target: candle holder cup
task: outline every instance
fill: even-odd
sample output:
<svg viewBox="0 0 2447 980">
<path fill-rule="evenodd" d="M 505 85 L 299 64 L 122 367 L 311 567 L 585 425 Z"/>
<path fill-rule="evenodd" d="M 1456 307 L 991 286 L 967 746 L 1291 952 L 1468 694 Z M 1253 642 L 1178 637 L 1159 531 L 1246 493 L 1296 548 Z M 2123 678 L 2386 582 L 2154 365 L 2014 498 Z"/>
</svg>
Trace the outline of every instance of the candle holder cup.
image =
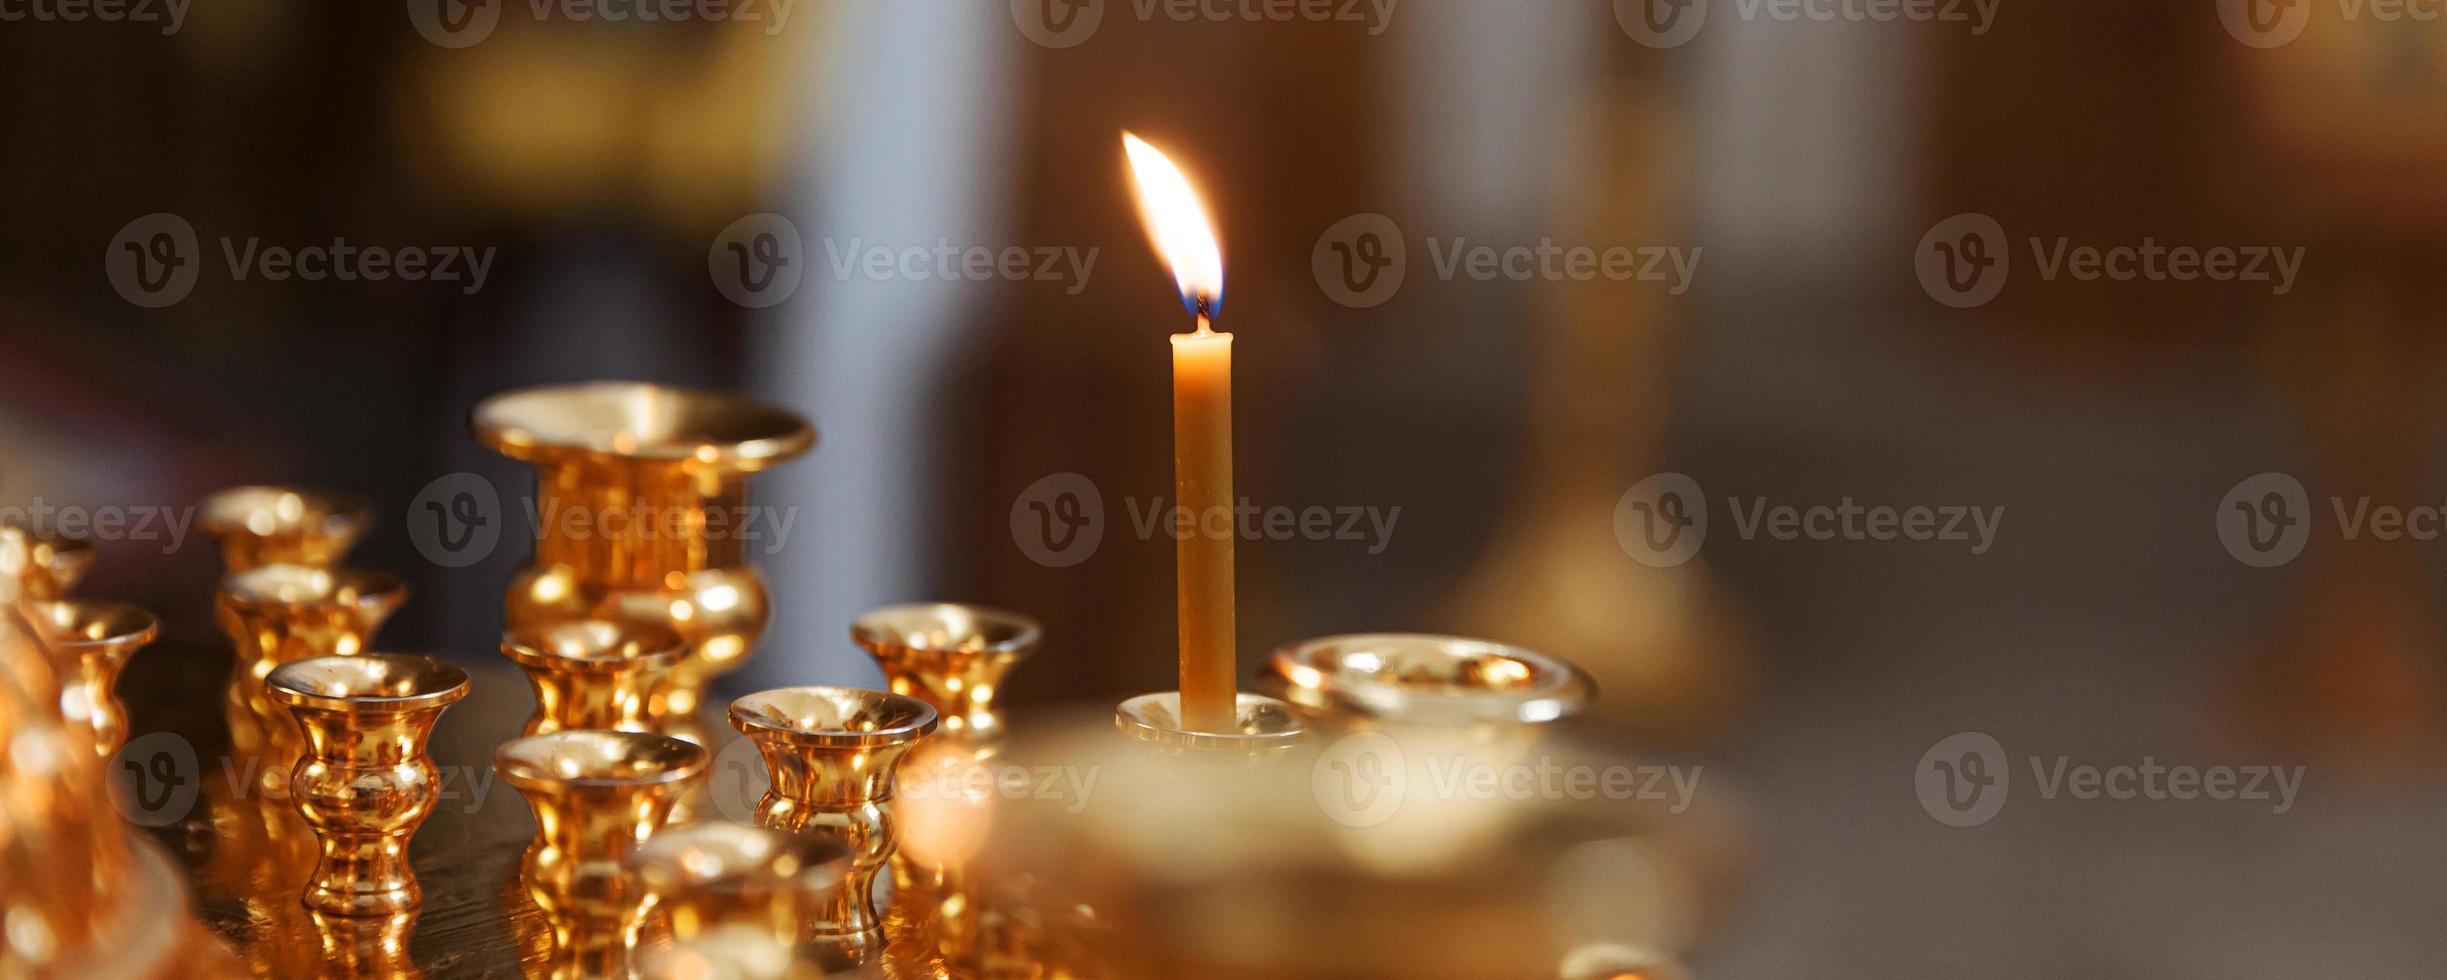
<svg viewBox="0 0 2447 980">
<path fill-rule="evenodd" d="M 270 564 L 225 577 L 215 599 L 216 620 L 235 646 L 236 663 L 225 693 L 225 711 L 235 753 L 259 759 L 255 790 L 276 801 L 286 796 L 290 769 L 303 748 L 285 712 L 267 690 L 267 678 L 280 665 L 315 657 L 356 655 L 369 649 L 371 636 L 407 599 L 407 587 L 388 573 L 351 569 L 329 569 L 290 564 Z"/>
<path fill-rule="evenodd" d="M 468 693 L 468 675 L 458 667 L 424 657 L 369 653 L 352 656 L 316 657 L 281 665 L 266 678 L 271 698 L 290 709 L 305 739 L 305 755 L 296 763 L 291 782 L 291 800 L 320 843 L 319 861 L 302 897 L 308 909 L 340 916 L 392 915 L 418 906 L 421 894 L 406 856 L 409 839 L 435 804 L 439 778 L 425 745 L 441 713 Z"/>
<path fill-rule="evenodd" d="M 663 920 L 675 947 L 688 947 L 734 935 L 752 936 L 761 943 L 789 952 L 798 946 L 805 923 L 830 901 L 849 871 L 850 851 L 841 840 L 801 836 L 749 825 L 715 821 L 667 829 L 640 846 L 630 858 L 629 866 L 649 896 L 650 914 Z"/>
<path fill-rule="evenodd" d="M 656 709 L 656 693 L 686 652 L 686 645 L 676 632 L 653 624 L 604 620 L 585 620 L 517 628 L 504 635 L 500 651 L 526 674 L 537 704 L 523 731 L 529 736 L 579 729 L 668 734 L 703 746 L 707 740 L 692 718 L 664 718 Z"/>
<path fill-rule="evenodd" d="M 243 486 L 218 491 L 205 499 L 197 524 L 220 542 L 226 575 L 277 564 L 329 567 L 337 564 L 373 524 L 371 505 L 353 496 L 294 487 L 268 486 Z"/>
<path fill-rule="evenodd" d="M 60 680 L 59 712 L 71 723 L 85 725 L 92 731 L 94 751 L 107 760 L 125 743 L 127 731 L 126 709 L 115 693 L 115 683 L 128 659 L 159 636 L 159 623 L 151 613 L 130 604 L 72 601 L 29 602 L 26 613 L 51 654 Z"/>
<path fill-rule="evenodd" d="M 65 599 L 93 567 L 98 557 L 96 550 L 90 541 L 8 525 L 8 532 L 18 537 L 25 551 L 25 563 L 18 576 L 19 596 L 27 600 L 52 601 Z"/>
<path fill-rule="evenodd" d="M 1242 757 L 1256 762 L 1278 758 L 1300 745 L 1306 731 L 1288 703 L 1272 697 L 1245 692 L 1236 693 L 1233 729 L 1221 732 L 1191 731 L 1182 726 L 1179 691 L 1144 694 L 1127 699 L 1116 706 L 1116 726 L 1123 734 L 1163 755 L 1211 755 L 1218 758 Z"/>
<path fill-rule="evenodd" d="M 735 700 L 728 711 L 731 724 L 753 742 L 769 769 L 771 787 L 758 804 L 755 822 L 770 829 L 839 842 L 852 856 L 843 884 L 817 917 L 815 940 L 849 958 L 867 957 L 879 948 L 883 933 L 873 897 L 874 882 L 897 850 L 897 832 L 891 808 L 897 785 L 896 769 L 902 756 L 937 727 L 937 712 L 923 701 L 886 692 L 840 687 L 810 686 L 765 691 Z"/>
<path fill-rule="evenodd" d="M 580 729 L 528 736 L 504 744 L 496 751 L 495 770 L 525 797 L 537 821 L 537 836 L 525 855 L 521 874 L 529 894 L 552 926 L 555 976 L 584 977 L 627 976 L 644 918 L 648 898 L 639 880 L 624 869 L 638 846 L 662 828 L 685 789 L 705 771 L 709 758 L 702 746 L 660 734 Z"/>
<path fill-rule="evenodd" d="M 1001 738 L 1007 727 L 995 700 L 1010 669 L 1033 654 L 1043 639 L 1038 622 L 1018 613 L 990 607 L 951 603 L 921 603 L 886 607 L 868 612 L 855 619 L 850 631 L 853 641 L 875 658 L 885 672 L 891 692 L 923 701 L 938 710 L 942 734 L 978 744 Z"/>
<path fill-rule="evenodd" d="M 514 580 L 507 596 L 507 619 L 512 630 L 590 619 L 637 620 L 673 628 L 690 647 L 659 695 L 657 710 L 669 717 L 694 716 L 712 677 L 737 667 L 760 637 L 770 615 L 763 581 L 746 562 L 747 481 L 751 475 L 807 452 L 817 439 L 813 427 L 795 415 L 737 397 L 643 383 L 597 382 L 516 390 L 489 398 L 475 409 L 470 424 L 483 445 L 537 468 L 536 512 L 539 516 L 534 563 Z"/>
<path fill-rule="evenodd" d="M 1577 713 L 1594 697 L 1594 684 L 1585 671 L 1563 659 L 1518 646 L 1464 637 L 1423 634 L 1378 633 L 1331 636 L 1297 642 L 1278 649 L 1270 659 L 1269 670 L 1285 691 L 1285 699 L 1321 727 L 1341 729 L 1394 723 L 1446 727 L 1507 729 L 1548 724 Z"/>
</svg>

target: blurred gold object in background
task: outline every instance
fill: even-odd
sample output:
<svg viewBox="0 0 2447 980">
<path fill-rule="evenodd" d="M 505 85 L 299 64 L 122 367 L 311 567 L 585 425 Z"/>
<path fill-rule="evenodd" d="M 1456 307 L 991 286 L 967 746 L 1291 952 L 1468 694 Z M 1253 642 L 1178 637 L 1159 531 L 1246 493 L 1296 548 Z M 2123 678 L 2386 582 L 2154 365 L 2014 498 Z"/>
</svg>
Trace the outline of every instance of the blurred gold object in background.
<svg viewBox="0 0 2447 980">
<path fill-rule="evenodd" d="M 353 656 L 326 656 L 291 662 L 273 670 L 265 682 L 272 700 L 289 708 L 305 735 L 305 752 L 291 778 L 291 801 L 320 840 L 320 858 L 303 900 L 309 909 L 339 916 L 387 916 L 416 908 L 422 896 L 407 857 L 408 841 L 435 803 L 439 777 L 425 746 L 442 712 L 467 694 L 469 679 L 461 668 L 429 658 L 368 652 Z"/>
<path fill-rule="evenodd" d="M 805 926 L 839 888 L 849 868 L 850 852 L 842 841 L 796 835 L 741 824 L 711 821 L 663 830 L 638 847 L 629 863 L 651 899 L 650 920 L 660 920 L 671 941 L 671 949 L 644 956 L 641 973 L 696 978 L 717 959 L 737 959 L 741 977 L 798 980 L 823 974 L 812 958 L 797 955 Z"/>
<path fill-rule="evenodd" d="M 659 626 L 644 623 L 586 620 L 525 627 L 504 635 L 500 651 L 526 673 L 537 704 L 523 731 L 528 737 L 577 728 L 664 734 L 701 742 L 701 735 L 690 720 L 668 721 L 657 712 L 655 695 L 685 653 L 686 645 L 675 632 Z"/>
<path fill-rule="evenodd" d="M 274 563 L 327 568 L 341 561 L 373 523 L 371 504 L 358 498 L 297 487 L 245 486 L 218 491 L 204 501 L 197 524 L 221 543 L 225 574 L 235 574 Z"/>
<path fill-rule="evenodd" d="M 553 975 L 569 979 L 627 976 L 646 912 L 647 893 L 626 865 L 635 849 L 661 829 L 684 792 L 703 774 L 709 757 L 702 746 L 659 734 L 578 729 L 528 736 L 500 745 L 495 756 L 495 770 L 524 796 L 538 825 L 535 838 L 525 854 L 521 874 L 529 894 L 550 920 L 554 940 Z"/>
<path fill-rule="evenodd" d="M 88 725 L 96 754 L 107 761 L 127 740 L 126 710 L 114 689 L 125 662 L 159 635 L 159 623 L 149 612 L 129 604 L 67 600 L 27 603 L 25 609 L 45 645 L 52 651 L 62 687 L 60 709 L 66 721 Z"/>
</svg>

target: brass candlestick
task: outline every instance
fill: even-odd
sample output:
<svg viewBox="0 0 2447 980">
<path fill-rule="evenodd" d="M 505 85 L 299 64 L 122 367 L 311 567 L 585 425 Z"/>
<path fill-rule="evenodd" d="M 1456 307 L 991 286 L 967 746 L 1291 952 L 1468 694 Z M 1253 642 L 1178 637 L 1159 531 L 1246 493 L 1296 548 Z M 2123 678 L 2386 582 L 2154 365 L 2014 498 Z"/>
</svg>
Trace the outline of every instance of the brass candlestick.
<svg viewBox="0 0 2447 980">
<path fill-rule="evenodd" d="M 32 600 L 59 600 L 67 597 L 95 564 L 97 553 L 90 541 L 65 537 L 28 529 L 18 529 L 26 554 L 25 566 L 18 579 L 21 598 Z"/>
<path fill-rule="evenodd" d="M 468 693 L 468 675 L 458 667 L 425 657 L 369 653 L 360 655 L 315 657 L 282 665 L 271 672 L 266 685 L 272 699 L 288 707 L 304 735 L 306 752 L 294 769 L 290 791 L 299 813 L 320 839 L 320 860 L 302 898 L 309 909 L 342 916 L 390 915 L 416 907 L 422 897 L 406 855 L 409 838 L 434 806 L 439 778 L 425 745 L 442 711 Z"/>
<path fill-rule="evenodd" d="M 1577 713 L 1594 697 L 1594 685 L 1587 673 L 1563 659 L 1508 644 L 1462 637 L 1421 634 L 1378 633 L 1331 636 L 1292 643 L 1274 652 L 1268 668 L 1285 689 L 1287 700 L 1317 727 L 1339 731 L 1392 725 L 1427 726 L 1474 732 L 1489 738 L 1533 736 L 1538 727 Z"/>
<path fill-rule="evenodd" d="M 480 443 L 537 468 L 535 562 L 512 583 L 506 606 L 511 629 L 590 619 L 634 620 L 673 628 L 691 645 L 663 693 L 662 711 L 673 717 L 694 715 L 709 679 L 738 666 L 763 632 L 769 613 L 763 581 L 747 563 L 744 542 L 760 531 L 745 497 L 748 476 L 806 452 L 815 443 L 815 430 L 795 415 L 739 398 L 644 383 L 600 382 L 519 390 L 491 397 L 477 407 L 470 422 Z"/>
<path fill-rule="evenodd" d="M 53 657 L 61 688 L 58 709 L 67 721 L 89 727 L 95 752 L 108 759 L 124 744 L 127 732 L 126 710 L 115 692 L 115 684 L 128 658 L 158 637 L 159 624 L 149 612 L 129 604 L 71 601 L 27 603 L 27 615 Z"/>
<path fill-rule="evenodd" d="M 995 699 L 1010 668 L 1034 653 L 1043 638 L 1037 621 L 1017 613 L 990 607 L 951 603 L 922 603 L 887 607 L 868 612 L 854 621 L 850 630 L 853 641 L 871 654 L 885 671 L 891 692 L 925 701 L 939 712 L 942 734 L 981 744 L 999 738 L 1006 729 Z"/>
<path fill-rule="evenodd" d="M 897 838 L 891 809 L 898 761 L 911 747 L 937 727 L 936 710 L 920 700 L 884 692 L 840 687 L 810 686 L 765 691 L 735 700 L 729 708 L 730 724 L 754 742 L 769 771 L 771 788 L 759 802 L 755 822 L 768 828 L 841 842 L 853 856 L 842 886 L 820 914 L 815 936 L 819 943 L 852 958 L 870 955 L 881 945 L 880 920 L 873 902 L 873 884 L 896 850 Z"/>
<path fill-rule="evenodd" d="M 226 577 L 215 597 L 216 619 L 236 648 L 236 664 L 224 700 L 234 753 L 257 759 L 256 790 L 275 800 L 286 797 L 290 770 L 302 748 L 297 732 L 266 688 L 266 679 L 280 665 L 313 657 L 354 655 L 369 649 L 371 635 L 406 601 L 407 587 L 388 573 L 351 569 L 328 569 L 290 564 L 258 566 Z"/>
<path fill-rule="evenodd" d="M 687 650 L 677 633 L 655 625 L 601 620 L 588 620 L 546 625 L 532 625 L 508 632 L 502 640 L 500 651 L 526 673 L 537 703 L 523 733 L 532 736 L 577 728 L 668 734 L 701 745 L 707 740 L 691 718 L 665 718 L 657 709 L 655 695 Z"/>
<path fill-rule="evenodd" d="M 639 847 L 630 860 L 630 867 L 647 892 L 651 909 L 667 926 L 674 948 L 686 949 L 732 937 L 758 947 L 775 949 L 787 956 L 797 947 L 806 922 L 815 917 L 842 883 L 849 869 L 850 853 L 840 840 L 801 836 L 743 824 L 708 822 L 664 830 Z"/>
<path fill-rule="evenodd" d="M 371 505 L 357 497 L 295 487 L 245 486 L 218 491 L 205 500 L 197 523 L 221 544 L 225 573 L 237 573 L 275 563 L 327 568 L 338 563 L 372 524 Z"/>
<path fill-rule="evenodd" d="M 1116 727 L 1125 735 L 1163 755 L 1211 755 L 1218 758 L 1242 757 L 1256 762 L 1278 758 L 1300 745 L 1305 730 L 1289 704 L 1274 698 L 1246 692 L 1236 694 L 1233 730 L 1222 732 L 1189 731 L 1182 727 L 1179 691 L 1142 694 L 1122 701 L 1116 711 Z"/>
<path fill-rule="evenodd" d="M 709 756 L 700 745 L 657 734 L 595 730 L 572 730 L 520 738 L 502 745 L 495 754 L 495 770 L 525 797 L 535 817 L 538 832 L 523 861 L 522 876 L 529 893 L 553 927 L 555 977 L 626 977 L 645 912 L 646 894 L 638 880 L 623 868 L 634 850 L 662 827 L 687 785 L 704 772 Z"/>
</svg>

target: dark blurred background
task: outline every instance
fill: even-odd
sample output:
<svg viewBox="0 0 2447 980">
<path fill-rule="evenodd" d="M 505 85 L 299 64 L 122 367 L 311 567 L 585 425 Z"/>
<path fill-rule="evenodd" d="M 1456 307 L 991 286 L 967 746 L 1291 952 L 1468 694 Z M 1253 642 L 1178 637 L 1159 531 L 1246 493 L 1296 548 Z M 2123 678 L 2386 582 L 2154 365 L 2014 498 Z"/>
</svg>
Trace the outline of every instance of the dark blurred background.
<svg viewBox="0 0 2447 980">
<path fill-rule="evenodd" d="M 1236 362 L 1239 492 L 1261 506 L 1368 508 L 1393 520 L 1384 540 L 1256 540 L 1240 545 L 1242 673 L 1279 642 L 1358 629 L 1460 631 L 1549 649 L 1588 666 L 1606 692 L 1587 731 L 1623 751 L 1701 762 L 1756 858 L 1740 907 L 1690 957 L 1702 977 L 2438 977 L 2445 966 L 2437 573 L 2430 541 L 2346 537 L 2330 500 L 2435 510 L 2447 118 L 2447 31 L 2314 3 L 2298 37 L 2233 26 L 2237 4 L 2201 0 L 2004 2 L 1988 21 L 1784 17 L 1720 0 L 1687 43 L 1641 30 L 1642 2 L 1417 0 L 1353 5 L 824 2 L 709 5 L 147 0 L 157 20 L 0 17 L 0 504 L 180 510 L 234 482 L 292 482 L 366 495 L 383 520 L 354 560 L 409 576 L 415 596 L 382 642 L 488 662 L 523 529 L 474 566 L 445 569 L 410 545 L 411 499 L 446 474 L 479 473 L 517 507 L 531 474 L 476 447 L 464 421 L 477 399 L 522 384 L 618 376 L 742 391 L 807 413 L 824 440 L 752 491 L 794 521 L 761 565 L 778 613 L 754 663 L 730 685 L 875 679 L 844 630 L 864 607 L 920 597 L 988 601 L 1041 617 L 1051 642 L 1015 679 L 1016 712 L 1172 686 L 1172 541 L 1130 519 L 1172 493 L 1166 334 L 1188 326 L 1133 211 L 1118 134 L 1136 131 L 1184 164 L 1221 225 Z M 1954 829 L 1921 812 L 1914 761 L 1958 731 L 1988 732 L 2020 758 L 2306 767 L 2298 803 L 2043 800 L 2018 760 L 2013 804 L 1986 826 Z M 1844 500 L 2004 509 L 1993 547 L 1741 535 L 1727 498 L 1809 507 Z M 212 548 L 194 540 L 97 535 L 104 559 L 87 590 L 161 609 L 179 649 L 211 650 Z M 2301 249 L 2294 282 L 2080 279 L 2042 274 L 2028 241 Z M 1689 283 L 1442 271 L 1453 247 L 1538 245 L 1696 252 Z M 348 244 L 490 254 L 483 280 L 267 277 L 231 252 Z M 1617 498 L 1662 471 L 1705 487 L 1712 531 L 1697 561 L 1653 568 L 1616 536 Z M 2301 557 L 2264 568 L 2240 560 L 2217 522 L 2239 480 L 2271 471 L 2299 480 L 2315 507 Z M 1976 211 L 2006 230 L 2012 271 L 1994 300 L 1958 310 L 1916 272 L 1933 226 Z M 1034 483 L 1082 473 L 1103 496 L 1103 543 L 1065 568 L 1030 559 L 1011 516 Z M 1093 250 L 1094 265 L 971 279 L 840 270 L 865 249 Z M 1388 220 L 1406 251 L 1399 287 L 1364 306 L 1332 282 L 1345 218 Z M 193 229 L 193 286 L 129 290 L 109 257 L 153 241 L 164 212 Z M 778 220 L 796 236 L 796 288 L 743 294 L 725 246 Z"/>
</svg>

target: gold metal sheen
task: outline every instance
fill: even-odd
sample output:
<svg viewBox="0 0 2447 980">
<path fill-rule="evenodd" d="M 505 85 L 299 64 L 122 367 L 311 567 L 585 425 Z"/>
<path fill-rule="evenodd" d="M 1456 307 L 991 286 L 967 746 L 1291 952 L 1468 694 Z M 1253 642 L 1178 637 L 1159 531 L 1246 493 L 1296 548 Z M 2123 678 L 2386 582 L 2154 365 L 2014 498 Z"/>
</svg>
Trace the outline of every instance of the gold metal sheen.
<svg viewBox="0 0 2447 980">
<path fill-rule="evenodd" d="M 468 675 L 456 666 L 420 656 L 369 653 L 298 660 L 273 669 L 265 682 L 271 699 L 289 708 L 304 736 L 306 751 L 293 770 L 291 800 L 320 841 L 320 858 L 302 899 L 309 909 L 340 916 L 387 916 L 417 907 L 421 895 L 406 855 L 409 839 L 435 804 L 439 777 L 425 746 L 442 712 L 468 693 Z"/>
<path fill-rule="evenodd" d="M 538 828 L 522 864 L 522 880 L 552 926 L 555 977 L 627 977 L 646 911 L 647 895 L 640 880 L 625 868 L 635 850 L 663 827 L 677 801 L 704 772 L 709 758 L 702 746 L 659 734 L 580 729 L 524 737 L 502 744 L 495 753 L 495 771 L 526 798 Z"/>
</svg>

